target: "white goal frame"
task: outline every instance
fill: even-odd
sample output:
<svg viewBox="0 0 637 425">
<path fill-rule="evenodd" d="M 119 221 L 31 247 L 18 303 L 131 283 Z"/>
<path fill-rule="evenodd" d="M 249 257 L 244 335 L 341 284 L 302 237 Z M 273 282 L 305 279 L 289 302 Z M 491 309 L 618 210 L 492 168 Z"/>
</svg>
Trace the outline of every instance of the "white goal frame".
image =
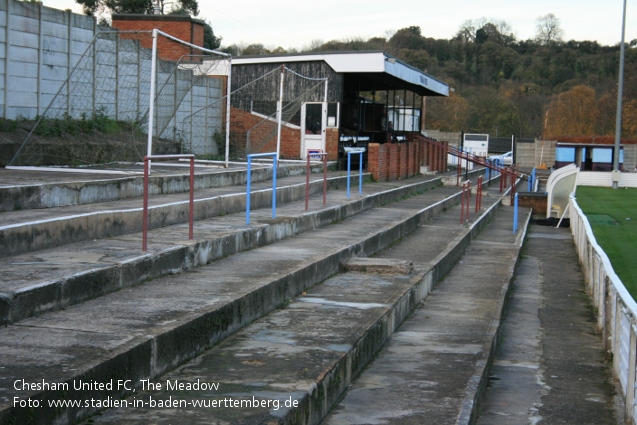
<svg viewBox="0 0 637 425">
<path fill-rule="evenodd" d="M 228 168 L 229 156 L 229 145 L 230 125 L 229 127 L 230 111 L 231 67 L 231 55 L 226 53 L 208 49 L 184 41 L 155 28 L 152 32 L 152 45 L 151 68 L 150 93 L 149 100 L 148 125 L 147 154 L 148 158 L 152 156 L 152 143 L 154 131 L 154 116 L 156 89 L 157 55 L 157 44 L 158 36 L 160 35 L 179 43 L 196 49 L 201 52 L 208 53 L 228 58 L 229 62 L 228 70 L 227 87 L 226 112 L 226 125 L 225 167 Z M 151 167 L 149 162 L 149 173 Z"/>
</svg>

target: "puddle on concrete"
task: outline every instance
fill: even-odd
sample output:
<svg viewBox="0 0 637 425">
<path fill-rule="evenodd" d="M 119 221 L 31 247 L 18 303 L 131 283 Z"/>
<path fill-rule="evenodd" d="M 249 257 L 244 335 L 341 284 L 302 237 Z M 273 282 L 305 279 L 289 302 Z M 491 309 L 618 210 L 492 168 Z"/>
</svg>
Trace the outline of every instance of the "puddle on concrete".
<svg viewBox="0 0 637 425">
<path fill-rule="evenodd" d="M 364 310 L 375 308 L 387 308 L 390 306 L 386 304 L 372 303 L 365 303 L 343 302 L 329 300 L 321 298 L 307 297 L 301 297 L 296 300 L 302 302 L 318 304 L 322 304 L 327 306 L 342 307 L 359 309 Z"/>
</svg>

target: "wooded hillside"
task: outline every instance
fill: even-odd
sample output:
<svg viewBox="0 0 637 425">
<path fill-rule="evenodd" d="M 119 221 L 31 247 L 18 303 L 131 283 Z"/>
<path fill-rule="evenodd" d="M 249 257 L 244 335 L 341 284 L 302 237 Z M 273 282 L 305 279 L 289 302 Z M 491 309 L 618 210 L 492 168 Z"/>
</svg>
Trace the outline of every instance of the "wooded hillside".
<svg viewBox="0 0 637 425">
<path fill-rule="evenodd" d="M 614 135 L 620 46 L 603 46 L 594 41 L 562 41 L 559 20 L 551 14 L 538 19 L 538 34 L 535 40 L 517 40 L 507 22 L 483 19 L 465 22 L 451 40 L 426 37 L 426 30 L 416 26 L 400 29 L 390 36 L 315 43 L 303 51 L 329 51 L 382 50 L 448 83 L 453 90 L 449 98 L 427 98 L 426 128 L 447 131 L 484 132 L 494 136 L 540 137 L 577 136 Z M 637 138 L 637 39 L 626 45 L 626 55 L 623 115 L 623 137 Z M 234 45 L 226 49 L 235 55 L 248 54 L 285 53 L 285 49 L 279 48 L 269 51 L 258 43 L 241 49 Z"/>
</svg>

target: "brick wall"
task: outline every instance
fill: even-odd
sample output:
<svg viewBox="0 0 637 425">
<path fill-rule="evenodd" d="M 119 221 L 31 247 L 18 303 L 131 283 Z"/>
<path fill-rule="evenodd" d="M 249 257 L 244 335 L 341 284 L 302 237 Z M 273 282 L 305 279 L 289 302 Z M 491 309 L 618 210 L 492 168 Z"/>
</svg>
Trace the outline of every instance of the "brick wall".
<svg viewBox="0 0 637 425">
<path fill-rule="evenodd" d="M 524 192 L 518 192 L 518 206 L 526 208 L 532 208 L 534 214 L 540 214 L 544 215 L 547 211 L 547 195 L 543 193 L 543 194 Z"/>
<path fill-rule="evenodd" d="M 368 170 L 376 181 L 382 181 L 403 179 L 420 173 L 420 162 L 419 155 L 425 145 L 422 141 L 412 141 L 405 143 L 388 143 L 384 144 L 372 143 L 368 144 Z"/>
<path fill-rule="evenodd" d="M 185 15 L 154 15 L 132 14 L 112 15 L 112 27 L 124 31 L 151 31 L 156 28 L 161 31 L 179 39 L 198 46 L 203 46 L 204 32 L 204 22 Z M 183 55 L 194 54 L 199 54 L 197 50 L 188 47 L 175 42 L 165 37 L 158 37 L 158 55 L 160 59 L 175 61 L 179 60 Z M 122 37 L 128 38 L 139 39 L 141 46 L 150 49 L 152 48 L 152 35 L 145 33 L 143 34 L 129 34 Z"/>
<path fill-rule="evenodd" d="M 399 178 L 402 179 L 406 178 L 408 175 L 408 165 L 407 161 L 408 155 L 408 144 L 404 143 L 398 144 L 399 160 L 398 168 L 399 172 Z"/>
<path fill-rule="evenodd" d="M 241 109 L 235 108 L 231 108 L 231 134 L 233 134 L 233 139 L 238 145 L 239 156 L 244 154 L 247 142 L 247 132 L 250 128 L 250 153 L 263 153 L 276 151 L 276 143 L 277 125 L 276 121 L 263 121 L 262 117 Z M 282 158 L 289 159 L 301 159 L 301 136 L 300 129 L 282 126 L 281 131 L 281 137 L 280 154 Z M 329 127 L 326 131 L 326 148 L 328 155 L 328 160 L 338 160 L 338 129 Z"/>
</svg>

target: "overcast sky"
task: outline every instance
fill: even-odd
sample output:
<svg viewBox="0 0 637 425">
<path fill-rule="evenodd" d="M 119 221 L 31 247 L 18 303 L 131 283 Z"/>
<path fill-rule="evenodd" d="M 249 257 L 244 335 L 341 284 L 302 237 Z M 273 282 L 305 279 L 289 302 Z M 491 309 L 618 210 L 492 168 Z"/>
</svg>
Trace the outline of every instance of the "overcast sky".
<svg viewBox="0 0 637 425">
<path fill-rule="evenodd" d="M 241 0 L 221 1 L 199 0 L 200 12 L 198 18 L 209 22 L 217 36 L 222 37 L 222 45 L 259 43 L 268 47 L 301 48 L 316 40 L 324 41 L 357 38 L 383 37 L 399 29 L 411 26 L 419 26 L 426 37 L 450 39 L 455 34 L 462 23 L 470 19 L 493 18 L 509 22 L 518 40 L 535 37 L 537 17 L 552 13 L 559 18 L 566 40 L 595 40 L 604 45 L 614 45 L 620 42 L 623 0 L 490 0 L 486 1 L 458 0 L 435 1 L 427 0 L 400 0 L 392 3 L 388 0 L 324 0 L 315 3 L 296 0 L 261 1 L 253 0 Z M 626 42 L 637 39 L 637 4 L 632 0 L 628 4 L 626 20 Z M 69 8 L 81 13 L 81 8 L 72 0 L 44 0 L 44 5 L 61 9 Z"/>
</svg>

